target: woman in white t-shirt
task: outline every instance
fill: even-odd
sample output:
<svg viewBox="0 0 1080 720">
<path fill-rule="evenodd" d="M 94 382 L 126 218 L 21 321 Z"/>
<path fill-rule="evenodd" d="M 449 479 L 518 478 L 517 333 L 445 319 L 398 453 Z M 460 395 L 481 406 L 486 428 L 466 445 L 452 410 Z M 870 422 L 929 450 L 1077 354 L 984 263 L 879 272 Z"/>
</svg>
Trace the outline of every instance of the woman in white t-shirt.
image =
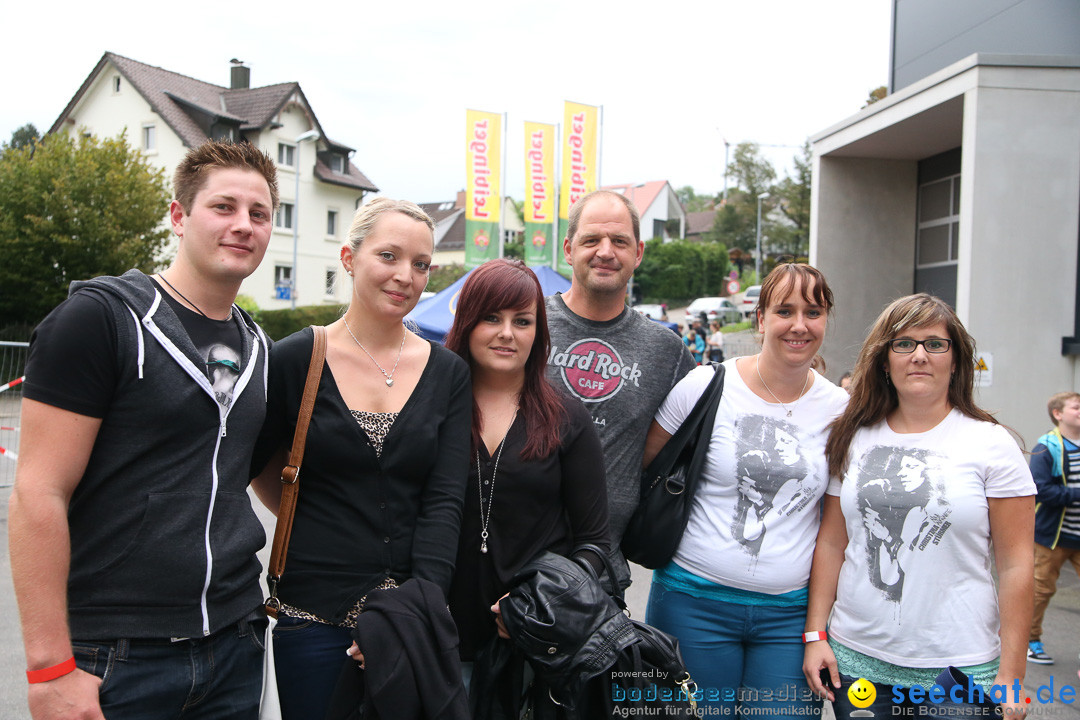
<svg viewBox="0 0 1080 720">
<path fill-rule="evenodd" d="M 1034 484 L 1019 447 L 1003 426 L 973 402 L 974 342 L 950 307 L 938 298 L 920 293 L 895 301 L 880 315 L 859 355 L 848 406 L 833 428 L 826 449 L 830 477 L 811 575 L 804 671 L 810 686 L 833 701 L 838 720 L 862 716 L 979 714 L 969 701 L 968 690 L 927 696 L 943 669 L 957 667 L 1016 719 L 1022 715 L 1027 636 L 1032 614 Z M 999 581 L 996 592 L 990 565 L 996 564 Z M 867 681 L 875 686 L 876 700 L 870 701 Z"/>
<path fill-rule="evenodd" d="M 685 662 L 700 691 L 702 703 L 718 714 L 755 713 L 782 717 L 810 713 L 817 702 L 803 679 L 801 634 L 805 621 L 808 579 L 821 502 L 828 479 L 823 456 L 827 425 L 841 413 L 848 395 L 812 369 L 824 336 L 833 298 L 822 273 L 805 264 L 782 264 L 771 272 L 762 286 L 756 320 L 763 339 L 760 354 L 726 361 L 725 385 L 688 526 L 672 562 L 654 573 L 646 621 L 678 637 Z M 673 389 L 657 413 L 647 439 L 645 459 L 647 465 L 685 419 L 714 374 L 712 367 L 694 369 Z"/>
</svg>

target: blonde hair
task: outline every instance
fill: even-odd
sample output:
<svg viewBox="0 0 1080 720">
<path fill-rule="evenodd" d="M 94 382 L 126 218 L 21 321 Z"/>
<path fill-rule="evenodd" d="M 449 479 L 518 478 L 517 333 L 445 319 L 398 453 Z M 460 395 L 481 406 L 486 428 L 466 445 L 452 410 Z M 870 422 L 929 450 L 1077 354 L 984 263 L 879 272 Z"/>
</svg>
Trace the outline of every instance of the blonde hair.
<svg viewBox="0 0 1080 720">
<path fill-rule="evenodd" d="M 434 221 L 422 208 L 410 201 L 380 197 L 372 200 L 358 209 L 354 216 L 346 237 L 346 244 L 353 253 L 357 252 L 365 239 L 372 231 L 380 218 L 387 213 L 396 212 L 403 214 L 412 219 L 425 224 L 434 235 L 435 226 Z"/>
</svg>

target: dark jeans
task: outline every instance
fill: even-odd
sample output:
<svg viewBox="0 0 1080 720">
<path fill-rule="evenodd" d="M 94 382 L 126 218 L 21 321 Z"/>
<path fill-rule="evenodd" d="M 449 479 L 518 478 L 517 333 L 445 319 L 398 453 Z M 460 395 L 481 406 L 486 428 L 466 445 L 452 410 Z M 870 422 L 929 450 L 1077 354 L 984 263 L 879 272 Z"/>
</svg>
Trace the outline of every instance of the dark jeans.
<svg viewBox="0 0 1080 720">
<path fill-rule="evenodd" d="M 165 717 L 187 720 L 257 720 L 262 685 L 263 639 L 266 620 L 256 622 L 242 621 L 203 638 L 178 641 L 127 639 L 106 642 L 92 641 L 73 641 L 73 648 L 78 667 L 101 678 L 100 701 L 103 713 L 108 720 L 154 720 Z"/>
<path fill-rule="evenodd" d="M 894 701 L 893 685 L 872 683 L 877 694 L 872 704 L 864 708 L 858 708 L 853 705 L 848 694 L 849 687 L 858 679 L 841 673 L 841 688 L 834 691 L 836 699 L 833 704 L 836 720 L 847 720 L 896 718 L 900 720 L 916 720 L 920 718 L 984 718 L 995 720 L 1001 716 L 996 715 L 992 704 L 978 705 L 963 703 L 955 703 L 947 699 L 940 703 L 934 703 L 924 695 L 921 703 L 912 702 L 906 688 L 901 689 L 903 700 L 899 703 Z M 957 697 L 965 697 L 962 693 Z"/>
<path fill-rule="evenodd" d="M 292 618 L 281 615 L 274 632 L 275 669 L 277 674 L 279 695 L 283 720 L 303 720 L 320 719 L 324 717 L 343 665 L 349 659 L 345 652 L 352 643 L 351 630 L 308 620 Z"/>
</svg>

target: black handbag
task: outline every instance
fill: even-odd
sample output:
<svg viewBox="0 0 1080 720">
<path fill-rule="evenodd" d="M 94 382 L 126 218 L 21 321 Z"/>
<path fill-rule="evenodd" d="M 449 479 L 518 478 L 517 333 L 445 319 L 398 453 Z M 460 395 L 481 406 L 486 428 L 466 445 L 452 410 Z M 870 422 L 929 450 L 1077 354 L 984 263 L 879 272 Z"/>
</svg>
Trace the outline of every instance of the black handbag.
<svg viewBox="0 0 1080 720">
<path fill-rule="evenodd" d="M 651 626 L 627 617 L 621 590 L 611 597 L 604 591 L 592 565 L 579 554 L 586 549 L 602 561 L 610 578 L 613 572 L 607 554 L 593 545 L 578 546 L 572 559 L 545 551 L 516 573 L 514 589 L 499 604 L 515 648 L 524 655 L 537 675 L 529 694 L 530 717 L 587 720 L 600 717 L 660 715 L 664 717 L 699 718 L 696 702 L 701 695 L 685 667 L 675 638 Z M 482 717 L 517 717 L 520 707 L 503 708 L 498 712 L 480 713 Z"/>
<path fill-rule="evenodd" d="M 708 448 L 717 410 L 724 388 L 725 366 L 716 364 L 714 376 L 706 389 L 682 424 L 641 475 L 641 493 L 638 506 L 629 521 L 621 543 L 621 550 L 628 560 L 649 569 L 663 567 L 671 560 L 685 531 L 697 486 Z"/>
</svg>

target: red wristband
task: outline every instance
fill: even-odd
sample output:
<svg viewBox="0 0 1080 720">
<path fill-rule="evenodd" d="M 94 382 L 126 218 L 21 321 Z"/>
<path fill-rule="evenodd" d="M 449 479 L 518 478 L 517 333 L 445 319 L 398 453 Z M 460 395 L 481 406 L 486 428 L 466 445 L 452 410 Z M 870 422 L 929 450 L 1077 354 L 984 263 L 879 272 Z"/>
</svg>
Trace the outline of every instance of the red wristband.
<svg viewBox="0 0 1080 720">
<path fill-rule="evenodd" d="M 33 684 L 47 682 L 71 673 L 76 669 L 76 660 L 72 657 L 60 663 L 46 668 L 35 670 L 27 670 L 26 672 L 28 683 Z"/>
<path fill-rule="evenodd" d="M 802 636 L 803 643 L 825 640 L 828 634 L 824 631 L 816 631 L 803 633 Z"/>
</svg>

